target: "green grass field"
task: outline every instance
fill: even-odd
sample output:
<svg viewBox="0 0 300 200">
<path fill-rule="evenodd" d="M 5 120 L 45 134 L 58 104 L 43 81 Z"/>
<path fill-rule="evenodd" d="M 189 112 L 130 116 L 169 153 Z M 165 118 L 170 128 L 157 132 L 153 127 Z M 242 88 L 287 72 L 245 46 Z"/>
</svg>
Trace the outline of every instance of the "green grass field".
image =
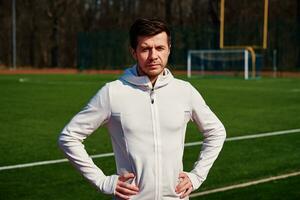
<svg viewBox="0 0 300 200">
<path fill-rule="evenodd" d="M 0 75 L 0 167 L 12 165 L 65 158 L 57 145 L 57 138 L 62 128 L 87 102 L 105 82 L 116 79 L 119 75 L 93 75 L 79 74 L 77 75 Z M 227 138 L 233 137 L 300 128 L 300 79 L 284 78 L 265 78 L 247 81 L 233 78 L 205 78 L 191 78 L 190 82 L 200 91 L 207 103 L 223 122 L 227 130 Z M 300 132 L 290 134 L 226 142 L 220 155 L 210 172 L 208 178 L 197 192 L 201 192 L 213 189 L 289 173 L 300 171 Z M 111 199 L 111 197 L 99 193 L 85 181 L 68 162 L 63 163 L 0 171 L 0 199 Z M 260 199 L 268 200 L 281 199 L 300 199 L 300 175 L 288 178 L 272 181 L 248 187 L 191 198 L 204 200 L 217 199 L 243 199 L 247 200 Z M 84 142 L 90 155 L 112 152 L 111 146 L 106 128 L 100 128 Z M 200 145 L 185 148 L 184 165 L 186 171 L 191 169 L 200 149 Z M 106 174 L 112 174 L 115 170 L 114 157 L 94 158 L 95 163 L 102 168 Z M 187 131 L 186 143 L 203 139 L 193 124 L 189 124 Z"/>
</svg>

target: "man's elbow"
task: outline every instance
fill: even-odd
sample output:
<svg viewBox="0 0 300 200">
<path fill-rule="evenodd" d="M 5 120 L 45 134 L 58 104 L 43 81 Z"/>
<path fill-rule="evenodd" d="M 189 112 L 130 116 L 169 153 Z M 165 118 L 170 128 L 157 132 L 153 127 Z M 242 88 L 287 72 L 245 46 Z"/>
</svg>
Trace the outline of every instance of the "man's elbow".
<svg viewBox="0 0 300 200">
<path fill-rule="evenodd" d="M 226 130 L 223 124 L 220 121 L 216 124 L 215 124 L 213 128 L 209 131 L 208 132 L 208 137 L 214 138 L 219 141 L 222 142 L 224 142 L 226 138 Z"/>
<path fill-rule="evenodd" d="M 220 124 L 213 129 L 215 130 L 213 130 L 208 138 L 210 138 L 210 140 L 214 140 L 216 145 L 222 147 L 226 139 L 226 130 L 223 124 L 222 123 L 218 123 Z"/>
<path fill-rule="evenodd" d="M 217 133 L 218 131 L 218 136 L 220 139 L 221 140 L 224 142 L 225 141 L 227 136 L 225 127 L 224 126 L 221 122 L 220 124 L 217 130 L 218 130 Z"/>
<path fill-rule="evenodd" d="M 57 142 L 58 146 L 61 150 L 64 150 L 65 148 L 65 146 L 67 142 L 64 135 L 61 133 L 58 138 Z"/>
<path fill-rule="evenodd" d="M 70 145 L 70 141 L 71 143 L 73 139 L 72 138 L 70 135 L 69 131 L 68 131 L 65 127 L 59 135 L 57 142 L 59 148 L 63 151 Z"/>
<path fill-rule="evenodd" d="M 83 141 L 83 139 L 78 137 L 75 133 L 68 130 L 69 129 L 64 129 L 60 134 L 57 141 L 59 148 L 65 151 L 71 147 L 80 146 L 82 145 Z"/>
</svg>

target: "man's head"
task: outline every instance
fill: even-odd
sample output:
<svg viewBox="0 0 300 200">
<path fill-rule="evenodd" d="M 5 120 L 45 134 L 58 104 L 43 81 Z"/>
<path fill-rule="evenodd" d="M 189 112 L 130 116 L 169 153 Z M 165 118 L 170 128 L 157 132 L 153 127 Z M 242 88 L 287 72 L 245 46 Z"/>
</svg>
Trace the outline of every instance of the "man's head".
<svg viewBox="0 0 300 200">
<path fill-rule="evenodd" d="M 132 25 L 130 29 L 130 44 L 132 49 L 136 49 L 136 48 L 138 44 L 138 37 L 141 36 L 153 36 L 158 34 L 164 32 L 167 34 L 168 38 L 168 43 L 170 47 L 171 43 L 171 34 L 169 29 L 165 23 L 165 22 L 159 19 L 152 19 L 138 18 Z"/>
<path fill-rule="evenodd" d="M 133 24 L 130 29 L 130 39 L 131 51 L 133 56 L 137 62 L 138 66 L 138 71 L 140 75 L 147 75 L 150 79 L 152 83 L 156 80 L 159 74 L 161 74 L 166 66 L 170 52 L 171 42 L 171 37 L 169 29 L 163 21 L 156 19 L 138 19 Z"/>
</svg>

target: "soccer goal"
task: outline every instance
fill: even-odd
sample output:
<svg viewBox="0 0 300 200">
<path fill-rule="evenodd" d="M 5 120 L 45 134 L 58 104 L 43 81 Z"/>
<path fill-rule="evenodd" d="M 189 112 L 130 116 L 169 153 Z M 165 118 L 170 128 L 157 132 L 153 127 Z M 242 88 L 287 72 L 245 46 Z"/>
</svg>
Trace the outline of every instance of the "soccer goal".
<svg viewBox="0 0 300 200">
<path fill-rule="evenodd" d="M 226 75 L 243 76 L 245 80 L 249 79 L 249 73 L 251 61 L 251 53 L 246 49 L 218 49 L 214 50 L 189 50 L 187 57 L 187 75 L 189 78 L 194 75 Z"/>
</svg>

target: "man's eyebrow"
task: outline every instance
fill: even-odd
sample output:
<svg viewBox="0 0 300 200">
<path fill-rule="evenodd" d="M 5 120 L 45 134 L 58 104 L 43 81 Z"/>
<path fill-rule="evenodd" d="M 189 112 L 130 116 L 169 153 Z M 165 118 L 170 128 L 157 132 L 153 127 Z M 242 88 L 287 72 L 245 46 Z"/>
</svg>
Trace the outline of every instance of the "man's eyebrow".
<svg viewBox="0 0 300 200">
<path fill-rule="evenodd" d="M 148 47 L 150 46 L 146 43 L 143 43 L 142 42 L 141 47 Z"/>
<path fill-rule="evenodd" d="M 149 45 L 146 43 L 142 43 L 140 46 L 143 48 L 151 47 L 151 45 Z M 154 46 L 156 47 L 166 47 L 166 45 L 160 44 L 156 45 Z"/>
</svg>

